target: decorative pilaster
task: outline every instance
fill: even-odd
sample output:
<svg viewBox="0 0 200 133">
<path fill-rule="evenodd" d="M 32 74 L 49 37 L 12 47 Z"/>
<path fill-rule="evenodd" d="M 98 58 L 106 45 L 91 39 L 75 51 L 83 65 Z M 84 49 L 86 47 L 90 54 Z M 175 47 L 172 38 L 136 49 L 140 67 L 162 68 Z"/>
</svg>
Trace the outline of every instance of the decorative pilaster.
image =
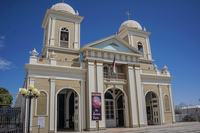
<svg viewBox="0 0 200 133">
<path fill-rule="evenodd" d="M 85 129 L 86 129 L 86 107 L 85 102 L 86 104 L 85 97 L 86 94 L 84 93 L 86 92 L 85 87 L 85 80 L 81 80 L 81 92 L 82 100 L 81 98 L 82 102 L 82 130 Z"/>
<path fill-rule="evenodd" d="M 137 109 L 137 105 L 136 107 L 137 103 L 136 95 L 135 82 L 134 75 L 133 66 L 128 66 L 128 77 L 129 83 L 128 81 L 129 92 L 130 94 L 129 95 L 131 112 L 132 116 L 131 114 L 132 117 L 131 119 L 132 121 L 132 126 L 134 127 L 138 127 L 138 122 L 137 113 L 138 115 Z"/>
<path fill-rule="evenodd" d="M 147 120 L 146 106 L 145 102 L 146 98 L 145 100 L 144 90 L 143 92 L 144 89 L 142 84 L 141 86 L 142 96 L 143 102 L 144 112 L 143 110 L 144 117 L 144 121 L 145 125 L 148 125 Z"/>
<path fill-rule="evenodd" d="M 138 103 L 138 108 L 139 118 L 139 122 L 140 126 L 144 126 L 145 124 L 144 115 L 145 111 L 144 113 L 144 106 L 145 108 L 144 104 L 143 100 L 144 102 L 142 91 L 141 84 L 140 69 L 139 67 L 135 67 L 135 77 L 136 81 L 137 95 L 138 101 L 137 99 Z"/>
<path fill-rule="evenodd" d="M 50 118 L 49 123 L 50 121 L 49 129 L 50 131 L 54 131 L 55 130 L 54 128 L 55 116 L 54 118 L 55 113 L 55 109 L 56 110 L 54 106 L 55 104 L 55 79 L 56 78 L 52 77 L 50 79 Z"/>
<path fill-rule="evenodd" d="M 48 21 L 48 29 L 47 36 L 46 45 L 49 45 L 50 41 L 49 43 L 50 37 L 50 30 L 51 18 L 49 18 Z"/>
<path fill-rule="evenodd" d="M 102 103 L 101 107 L 102 111 L 101 109 L 102 115 L 102 119 L 103 120 L 99 121 L 99 128 L 105 128 L 105 122 L 106 124 L 105 119 L 104 115 L 105 117 L 105 113 L 104 109 L 105 111 L 104 106 L 105 108 L 104 104 L 105 104 L 104 98 L 103 83 L 103 63 L 101 62 L 96 62 L 97 70 L 96 68 L 97 74 L 97 92 L 100 93 L 101 93 L 101 105 Z"/>
<path fill-rule="evenodd" d="M 78 25 L 80 24 L 76 23 L 75 24 L 75 31 L 74 44 L 74 49 L 78 49 L 79 48 L 78 45 Z"/>
<path fill-rule="evenodd" d="M 170 104 L 171 102 L 170 106 L 171 105 L 172 119 L 173 123 L 177 122 L 176 121 L 175 118 L 174 105 L 173 98 L 171 85 L 168 85 L 169 92 L 170 96 Z"/>
<path fill-rule="evenodd" d="M 130 35 L 131 45 L 134 47 L 133 35 Z"/>
<path fill-rule="evenodd" d="M 165 124 L 165 119 L 164 110 L 163 101 L 162 90 L 161 85 L 158 85 L 160 98 L 160 103 L 159 101 L 160 105 L 160 110 L 161 120 L 161 124 Z"/>
<path fill-rule="evenodd" d="M 55 32 L 55 18 L 51 18 L 51 34 L 50 41 L 50 45 L 54 45 L 54 40 L 55 40 L 54 36 Z"/>
<path fill-rule="evenodd" d="M 91 116 L 92 116 L 92 112 L 91 109 L 92 111 L 92 106 L 91 93 L 94 92 L 95 92 L 95 87 L 96 89 L 95 84 L 95 73 L 94 69 L 95 71 L 94 62 L 92 61 L 88 61 L 88 67 L 87 76 L 88 80 L 87 78 L 88 86 L 87 90 L 88 89 L 87 91 L 89 93 L 87 94 L 88 98 L 87 96 L 88 102 L 88 107 L 87 112 L 88 110 L 87 114 L 88 112 L 87 117 L 87 121 L 88 119 L 89 123 L 87 123 L 87 130 L 93 129 L 95 128 L 96 130 L 96 121 L 92 121 Z"/>
<path fill-rule="evenodd" d="M 147 55 L 148 59 L 152 59 L 151 56 L 151 52 L 150 48 L 149 39 L 148 37 L 145 37 L 147 50 Z"/>
</svg>

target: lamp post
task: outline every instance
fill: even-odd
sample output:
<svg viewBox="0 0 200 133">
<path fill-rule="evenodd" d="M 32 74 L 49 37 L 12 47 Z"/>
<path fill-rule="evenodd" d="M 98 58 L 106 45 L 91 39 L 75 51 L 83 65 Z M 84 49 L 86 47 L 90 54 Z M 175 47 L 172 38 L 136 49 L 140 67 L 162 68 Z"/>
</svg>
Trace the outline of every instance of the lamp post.
<svg viewBox="0 0 200 133">
<path fill-rule="evenodd" d="M 28 90 L 24 88 L 21 90 L 21 94 L 22 94 L 24 98 L 29 99 L 29 109 L 28 124 L 28 133 L 30 133 L 30 119 L 31 105 L 31 99 L 35 98 L 36 100 L 38 96 L 39 98 L 40 92 L 40 90 L 39 92 L 37 88 L 33 88 L 35 87 L 33 85 L 29 85 L 28 88 Z"/>
</svg>

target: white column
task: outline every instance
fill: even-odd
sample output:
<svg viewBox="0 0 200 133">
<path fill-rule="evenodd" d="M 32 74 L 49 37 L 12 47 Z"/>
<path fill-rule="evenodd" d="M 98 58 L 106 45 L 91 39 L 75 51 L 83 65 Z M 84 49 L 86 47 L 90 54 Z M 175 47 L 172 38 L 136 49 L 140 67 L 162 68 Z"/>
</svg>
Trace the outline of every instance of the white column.
<svg viewBox="0 0 200 133">
<path fill-rule="evenodd" d="M 134 47 L 133 35 L 130 35 L 131 45 Z"/>
<path fill-rule="evenodd" d="M 50 126 L 49 127 L 50 131 L 53 130 L 54 130 L 54 127 L 55 117 L 53 116 L 57 115 L 53 112 L 56 110 L 54 106 L 55 102 L 55 80 L 56 79 L 52 78 L 50 80 Z"/>
<path fill-rule="evenodd" d="M 31 99 L 31 107 L 30 112 L 31 110 L 30 116 L 31 114 L 30 119 L 30 131 L 32 131 L 32 125 L 33 111 L 33 99 Z M 34 85 L 34 77 L 30 77 L 29 81 L 31 85 Z M 29 100 L 28 99 L 28 101 L 29 101 Z"/>
<path fill-rule="evenodd" d="M 99 63 L 97 62 L 96 64 L 97 68 L 96 72 L 97 70 L 97 92 L 100 93 L 101 93 L 101 107 L 102 119 L 103 120 L 99 121 L 99 127 L 105 127 L 105 112 L 104 105 L 105 107 L 104 103 L 105 104 L 104 98 L 103 85 L 103 63 Z"/>
<path fill-rule="evenodd" d="M 50 38 L 49 40 L 50 36 L 50 30 L 51 18 L 49 18 L 48 23 L 48 30 L 46 43 L 45 45 L 51 45 L 49 44 L 50 42 L 49 43 Z"/>
<path fill-rule="evenodd" d="M 51 18 L 51 34 L 50 41 L 50 45 L 54 45 L 54 40 L 55 40 L 54 36 L 55 32 L 55 18 Z"/>
<path fill-rule="evenodd" d="M 159 101 L 160 105 L 160 112 L 161 118 L 160 116 L 161 120 L 161 124 L 165 124 L 165 117 L 164 112 L 163 99 L 162 90 L 161 85 L 158 85 L 160 98 L 160 103 Z"/>
<path fill-rule="evenodd" d="M 146 107 L 142 104 L 144 103 L 143 100 L 144 102 L 142 91 L 141 84 L 140 69 L 139 67 L 135 67 L 135 73 L 136 85 L 137 89 L 138 107 L 139 117 L 139 121 L 140 125 L 145 125 L 144 114 L 144 107 Z"/>
<path fill-rule="evenodd" d="M 89 109 L 88 107 L 88 111 L 89 115 L 88 113 L 89 123 L 89 129 L 94 128 L 96 128 L 96 121 L 92 121 L 92 117 L 91 119 L 92 113 L 92 108 L 91 93 L 94 92 L 95 92 L 95 81 L 94 72 L 95 74 L 94 67 L 94 62 L 92 62 L 88 61 L 88 76 L 87 74 L 88 80 L 88 91 L 86 92 L 90 93 L 87 95 L 89 96 L 88 99 L 89 101 L 88 102 L 89 106 L 88 104 Z"/>
<path fill-rule="evenodd" d="M 170 97 L 170 101 L 171 105 L 170 103 L 171 106 L 172 118 L 174 124 L 176 122 L 175 119 L 174 105 L 173 98 L 171 85 L 168 85 L 169 93 Z"/>
<path fill-rule="evenodd" d="M 128 42 L 131 46 L 132 45 L 131 42 L 131 36 L 132 35 L 128 34 Z"/>
<path fill-rule="evenodd" d="M 78 25 L 80 24 L 76 23 L 75 24 L 75 30 L 74 34 L 75 32 L 74 39 L 74 49 L 78 49 L 79 48 L 78 45 Z"/>
<path fill-rule="evenodd" d="M 151 56 L 151 52 L 150 48 L 149 39 L 148 37 L 145 37 L 147 50 L 147 55 L 148 59 L 152 59 Z"/>
<path fill-rule="evenodd" d="M 86 129 L 86 111 L 85 102 L 86 104 L 85 99 L 85 91 L 86 93 L 85 86 L 85 80 L 81 80 L 81 89 L 82 103 L 82 130 L 85 129 Z"/>
<path fill-rule="evenodd" d="M 147 119 L 146 106 L 146 102 L 144 101 L 146 101 L 143 89 L 143 85 L 141 85 L 142 94 L 143 104 L 144 109 L 143 114 L 144 112 L 144 122 L 147 126 Z"/>
<path fill-rule="evenodd" d="M 78 27 L 78 32 L 79 30 L 78 35 L 78 39 L 79 37 L 78 44 L 80 50 L 80 43 L 81 45 L 80 38 L 80 34 L 81 30 L 80 32 L 80 26 L 81 26 L 79 22 Z M 79 54 L 79 56 L 80 56 L 80 55 Z"/>
<path fill-rule="evenodd" d="M 129 98 L 130 96 L 130 102 L 131 108 L 130 106 L 131 110 L 132 118 L 131 117 L 132 122 L 132 126 L 138 126 L 138 122 L 137 113 L 138 115 L 137 109 L 137 105 L 136 107 L 137 103 L 136 96 L 135 81 L 133 74 L 133 66 L 128 66 L 128 77 L 129 81 L 128 83 L 130 95 Z"/>
</svg>

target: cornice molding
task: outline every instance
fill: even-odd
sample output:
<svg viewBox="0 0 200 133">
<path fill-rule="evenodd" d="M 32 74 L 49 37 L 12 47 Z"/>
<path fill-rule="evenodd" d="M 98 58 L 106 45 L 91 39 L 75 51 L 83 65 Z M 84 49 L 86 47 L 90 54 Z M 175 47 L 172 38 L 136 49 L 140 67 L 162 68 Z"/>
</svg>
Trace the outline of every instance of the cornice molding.
<svg viewBox="0 0 200 133">
<path fill-rule="evenodd" d="M 117 35 L 123 38 L 128 34 L 130 34 L 141 37 L 149 37 L 147 36 L 151 34 L 151 32 L 146 31 L 142 30 L 138 30 L 130 27 L 128 27 L 126 28 Z"/>
<path fill-rule="evenodd" d="M 117 51 L 111 50 L 102 49 L 98 48 L 88 47 L 84 47 L 86 48 L 82 48 L 81 51 L 78 52 L 82 53 L 86 50 L 97 51 L 110 53 L 115 54 L 127 55 L 137 57 L 142 57 L 142 55 L 140 54 L 136 54 L 124 52 Z"/>
<path fill-rule="evenodd" d="M 40 64 L 25 64 L 25 67 L 24 67 L 27 72 L 28 72 L 28 71 L 33 69 L 34 70 L 43 70 L 53 72 L 51 71 L 57 72 L 72 73 L 80 73 L 85 74 L 87 70 L 85 69 L 73 67 L 61 66 L 52 66 L 45 64 L 46 65 Z"/>
<path fill-rule="evenodd" d="M 141 58 L 139 58 L 139 63 L 148 63 L 153 64 L 151 63 L 155 61 L 153 60 Z"/>
<path fill-rule="evenodd" d="M 145 74 L 141 74 L 141 77 L 143 78 L 156 79 L 164 80 L 162 79 L 167 80 L 171 80 L 175 77 L 163 76 L 158 75 L 160 76 L 156 75 Z"/>
<path fill-rule="evenodd" d="M 42 24 L 42 28 L 44 28 L 47 20 L 49 17 L 53 17 L 53 18 L 61 20 L 68 21 L 76 23 L 80 23 L 83 19 L 84 17 L 76 15 L 74 15 L 62 12 L 56 11 L 51 9 L 47 9 L 44 19 Z"/>
<path fill-rule="evenodd" d="M 60 51 L 63 52 L 70 53 L 79 54 L 79 50 L 75 49 L 67 48 L 59 47 L 57 46 L 45 45 L 44 49 L 42 53 L 44 53 L 48 50 Z"/>
</svg>

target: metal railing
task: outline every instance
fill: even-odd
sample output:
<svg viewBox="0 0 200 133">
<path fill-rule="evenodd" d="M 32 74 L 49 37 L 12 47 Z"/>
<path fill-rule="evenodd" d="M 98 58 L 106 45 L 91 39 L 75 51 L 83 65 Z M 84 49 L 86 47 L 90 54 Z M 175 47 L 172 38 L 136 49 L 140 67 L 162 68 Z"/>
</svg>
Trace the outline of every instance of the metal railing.
<svg viewBox="0 0 200 133">
<path fill-rule="evenodd" d="M 120 79 L 118 80 L 122 79 L 126 79 L 126 77 L 125 73 L 114 73 L 108 72 L 104 72 L 104 79 Z"/>
<path fill-rule="evenodd" d="M 0 108 L 0 133 L 22 133 L 23 131 L 23 119 L 21 117 L 21 109 L 20 107 L 14 108 L 16 107 L 6 107 L 4 108 Z"/>
<path fill-rule="evenodd" d="M 60 47 L 63 47 L 68 48 L 68 41 L 60 41 Z"/>
</svg>

